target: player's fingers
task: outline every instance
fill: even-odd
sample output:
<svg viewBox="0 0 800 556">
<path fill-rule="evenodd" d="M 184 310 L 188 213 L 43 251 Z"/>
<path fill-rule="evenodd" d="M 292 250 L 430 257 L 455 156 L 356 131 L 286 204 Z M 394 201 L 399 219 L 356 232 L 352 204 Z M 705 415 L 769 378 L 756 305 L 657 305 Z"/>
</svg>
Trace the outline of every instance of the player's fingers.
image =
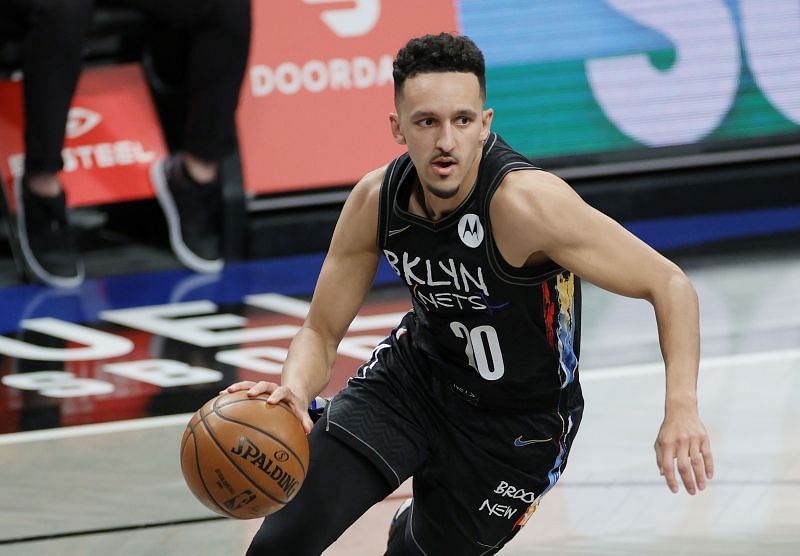
<svg viewBox="0 0 800 556">
<path fill-rule="evenodd" d="M 712 453 L 710 445 L 710 439 L 706 436 L 701 443 L 700 447 L 700 451 L 702 455 L 705 469 L 705 476 L 709 479 L 713 479 L 714 469 L 714 462 Z"/>
<path fill-rule="evenodd" d="M 665 475 L 664 474 L 662 467 L 662 458 L 661 454 L 660 443 L 656 441 L 654 448 L 656 456 L 656 460 L 658 469 L 661 476 Z"/>
<path fill-rule="evenodd" d="M 228 393 L 233 393 L 237 391 L 246 390 L 252 387 L 256 383 L 252 381 L 242 381 L 230 385 L 224 389 L 220 391 L 220 395 Z"/>
<path fill-rule="evenodd" d="M 296 416 L 305 430 L 307 435 L 313 426 L 313 423 L 310 418 L 307 405 L 288 387 L 282 386 L 275 389 L 267 400 L 268 403 L 273 404 L 284 402 Z"/>
<path fill-rule="evenodd" d="M 695 480 L 697 487 L 701 492 L 706 487 L 705 479 L 705 473 L 702 455 L 700 451 L 699 442 L 693 442 L 689 452 L 690 461 Z"/>
<path fill-rule="evenodd" d="M 295 397 L 292 391 L 288 388 L 284 386 L 278 386 L 271 392 L 267 402 L 271 404 L 276 404 L 282 401 L 286 401 L 292 404 L 295 402 Z"/>
<path fill-rule="evenodd" d="M 696 494 L 696 488 L 692 471 L 692 463 L 688 452 L 688 448 L 684 446 L 678 452 L 676 461 L 679 473 L 683 483 L 688 493 L 692 495 Z"/>
<path fill-rule="evenodd" d="M 247 392 L 248 396 L 253 397 L 258 396 L 262 394 L 271 394 L 279 387 L 277 384 L 264 381 L 260 381 L 252 386 Z"/>
<path fill-rule="evenodd" d="M 663 475 L 670 490 L 674 493 L 678 493 L 678 486 L 675 475 L 674 463 L 675 453 L 675 445 L 669 442 L 662 443 L 661 460 L 662 464 L 661 469 Z"/>
<path fill-rule="evenodd" d="M 287 404 L 293 413 L 297 418 L 300 422 L 306 434 L 310 433 L 313 423 L 311 420 L 307 409 L 295 403 Z"/>
<path fill-rule="evenodd" d="M 300 417 L 300 420 L 306 434 L 310 433 L 313 426 L 313 422 L 310 417 L 308 411 L 304 411 Z"/>
</svg>

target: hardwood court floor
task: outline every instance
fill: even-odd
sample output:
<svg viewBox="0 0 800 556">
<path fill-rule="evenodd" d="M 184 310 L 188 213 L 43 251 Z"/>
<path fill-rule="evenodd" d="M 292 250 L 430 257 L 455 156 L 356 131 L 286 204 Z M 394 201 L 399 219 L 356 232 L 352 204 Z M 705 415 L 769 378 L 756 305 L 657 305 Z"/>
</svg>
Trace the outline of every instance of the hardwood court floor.
<svg viewBox="0 0 800 556">
<path fill-rule="evenodd" d="M 536 555 L 633 556 L 800 554 L 800 248 L 780 251 L 685 258 L 681 262 L 698 289 L 702 310 L 703 354 L 699 394 L 701 414 L 711 435 L 718 472 L 706 491 L 694 497 L 670 494 L 657 473 L 652 446 L 663 413 L 663 381 L 654 320 L 648 303 L 617 297 L 585 285 L 582 369 L 587 411 L 565 475 L 520 534 L 502 553 L 511 556 Z M 0 466 L 3 488 L 0 506 L 0 556 L 41 555 L 242 555 L 258 523 L 214 519 L 193 499 L 180 476 L 177 449 L 183 427 L 180 416 L 137 421 L 121 431 L 101 427 L 0 435 Z M 406 484 L 396 496 L 375 506 L 325 553 L 331 556 L 381 555 L 390 516 L 410 489 Z"/>
</svg>

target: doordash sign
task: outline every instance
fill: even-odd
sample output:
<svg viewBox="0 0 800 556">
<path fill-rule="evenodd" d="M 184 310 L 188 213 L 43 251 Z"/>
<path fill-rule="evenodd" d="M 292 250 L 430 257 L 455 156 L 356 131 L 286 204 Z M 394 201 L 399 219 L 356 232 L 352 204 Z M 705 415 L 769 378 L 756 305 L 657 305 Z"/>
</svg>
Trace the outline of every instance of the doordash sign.
<svg viewBox="0 0 800 556">
<path fill-rule="evenodd" d="M 416 35 L 458 30 L 454 2 L 367 0 L 277 0 L 253 3 L 253 43 L 239 111 L 239 127 L 246 184 L 250 191 L 261 193 L 353 184 L 366 172 L 387 162 L 401 152 L 389 133 L 388 115 L 393 109 L 392 63 L 398 49 Z"/>
</svg>

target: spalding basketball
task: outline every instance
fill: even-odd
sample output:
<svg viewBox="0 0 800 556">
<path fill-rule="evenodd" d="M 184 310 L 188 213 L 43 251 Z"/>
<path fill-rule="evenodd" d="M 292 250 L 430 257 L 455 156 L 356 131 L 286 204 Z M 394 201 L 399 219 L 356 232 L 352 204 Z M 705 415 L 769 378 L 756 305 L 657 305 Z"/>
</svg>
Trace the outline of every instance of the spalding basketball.
<svg viewBox="0 0 800 556">
<path fill-rule="evenodd" d="M 279 510 L 297 494 L 306 476 L 309 458 L 309 448 L 306 435 L 299 421 L 289 408 L 282 404 L 273 405 L 265 403 L 268 396 L 248 397 L 245 390 L 231 394 L 224 394 L 209 401 L 192 417 L 185 430 L 181 444 L 181 465 L 184 478 L 191 491 L 206 507 L 223 516 L 244 519 L 264 517 Z"/>
</svg>

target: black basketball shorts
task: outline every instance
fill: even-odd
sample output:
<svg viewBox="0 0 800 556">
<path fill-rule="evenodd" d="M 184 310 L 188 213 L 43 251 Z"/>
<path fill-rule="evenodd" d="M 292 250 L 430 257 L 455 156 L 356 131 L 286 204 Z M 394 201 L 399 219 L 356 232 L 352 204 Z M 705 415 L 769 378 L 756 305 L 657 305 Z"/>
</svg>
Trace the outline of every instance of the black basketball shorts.
<svg viewBox="0 0 800 556">
<path fill-rule="evenodd" d="M 401 326 L 377 347 L 372 357 L 331 401 L 327 409 L 327 431 L 371 460 L 391 484 L 398 485 L 413 475 L 413 502 L 405 533 L 410 553 L 445 555 L 493 554 L 514 536 L 532 514 L 542 497 L 558 480 L 566 465 L 569 451 L 579 426 L 583 408 L 580 392 L 573 396 L 571 402 L 554 411 L 524 414 L 481 409 L 467 402 L 444 380 L 433 376 Z"/>
</svg>

